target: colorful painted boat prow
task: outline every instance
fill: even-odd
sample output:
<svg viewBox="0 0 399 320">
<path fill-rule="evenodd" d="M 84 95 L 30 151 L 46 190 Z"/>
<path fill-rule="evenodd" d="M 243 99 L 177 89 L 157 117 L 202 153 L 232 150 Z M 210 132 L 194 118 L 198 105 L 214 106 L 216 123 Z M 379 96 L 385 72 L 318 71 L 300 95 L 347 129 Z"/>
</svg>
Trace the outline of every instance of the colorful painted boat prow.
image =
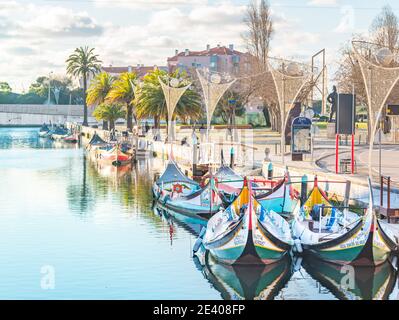
<svg viewBox="0 0 399 320">
<path fill-rule="evenodd" d="M 290 249 L 293 243 L 289 226 L 287 222 L 278 214 L 274 212 L 265 210 L 253 196 L 248 187 L 248 183 L 245 179 L 243 189 L 235 201 L 225 210 L 222 209 L 209 220 L 203 240 L 204 248 L 217 260 L 223 263 L 230 264 L 243 264 L 247 265 L 264 264 L 268 264 L 276 262 L 283 258 Z"/>
<path fill-rule="evenodd" d="M 171 195 L 178 194 L 182 196 L 186 196 L 191 194 L 201 189 L 199 183 L 187 177 L 181 170 L 177 165 L 175 161 L 171 159 L 168 163 L 163 173 L 158 180 L 154 182 L 153 187 L 153 191 L 154 195 L 157 200 L 161 197 L 165 197 L 167 195 Z"/>
</svg>

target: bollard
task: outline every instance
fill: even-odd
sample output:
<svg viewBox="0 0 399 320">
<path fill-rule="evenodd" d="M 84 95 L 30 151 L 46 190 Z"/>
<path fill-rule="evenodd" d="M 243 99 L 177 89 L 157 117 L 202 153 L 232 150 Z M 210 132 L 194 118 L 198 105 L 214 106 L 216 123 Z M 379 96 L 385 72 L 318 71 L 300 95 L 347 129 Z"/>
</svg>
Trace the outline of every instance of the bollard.
<svg viewBox="0 0 399 320">
<path fill-rule="evenodd" d="M 230 151 L 230 168 L 233 168 L 234 166 L 234 148 L 232 147 Z"/>
<path fill-rule="evenodd" d="M 300 197 L 301 206 L 303 206 L 306 201 L 307 197 L 307 183 L 308 181 L 307 176 L 306 174 L 302 176 L 301 181 L 301 199 Z"/>
<path fill-rule="evenodd" d="M 267 176 L 268 180 L 272 180 L 273 178 L 273 166 L 272 162 L 269 162 L 268 167 L 268 171 Z"/>
</svg>

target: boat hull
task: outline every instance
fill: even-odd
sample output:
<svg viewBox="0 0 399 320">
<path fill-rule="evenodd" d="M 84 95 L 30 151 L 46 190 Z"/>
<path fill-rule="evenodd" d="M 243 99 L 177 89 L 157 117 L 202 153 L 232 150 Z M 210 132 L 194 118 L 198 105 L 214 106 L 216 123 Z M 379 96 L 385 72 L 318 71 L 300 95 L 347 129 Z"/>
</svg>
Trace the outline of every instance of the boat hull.
<svg viewBox="0 0 399 320">
<path fill-rule="evenodd" d="M 397 246 L 382 229 L 377 218 L 373 208 L 372 199 L 370 202 L 369 207 L 365 216 L 356 221 L 351 222 L 354 226 L 350 229 L 345 229 L 338 225 L 338 218 L 334 220 L 335 231 L 332 230 L 321 233 L 311 230 L 307 221 L 303 219 L 310 216 L 311 207 L 315 204 L 308 201 L 312 200 L 310 196 L 309 199 L 305 204 L 309 204 L 307 213 L 304 209 L 302 216 L 298 207 L 294 214 L 295 218 L 292 225 L 293 235 L 300 240 L 304 251 L 326 261 L 337 264 L 343 265 L 364 266 L 377 266 L 382 264 L 387 261 L 393 251 L 397 250 Z M 313 197 L 321 198 L 315 203 L 317 204 L 328 200 L 315 188 Z"/>
<path fill-rule="evenodd" d="M 229 223 L 229 219 L 224 212 L 214 216 L 208 225 L 209 235 L 205 234 L 204 241 L 204 246 L 211 254 L 215 259 L 223 263 L 230 264 L 245 265 L 272 264 L 282 259 L 291 248 L 291 243 L 280 240 L 269 231 L 270 226 L 268 225 L 269 221 L 261 222 L 260 217 L 255 213 L 262 209 L 260 205 L 254 198 L 246 209 L 244 214 L 240 217 L 238 221 Z M 250 196 L 243 194 L 249 191 L 245 189 L 238 198 L 238 205 L 235 201 L 232 205 L 237 205 L 240 209 L 246 203 L 243 198 Z M 219 230 L 227 230 L 220 233 L 219 237 L 217 233 L 212 240 L 212 230 Z M 290 233 L 288 225 L 284 219 L 280 217 L 286 225 L 288 233 Z"/>
</svg>

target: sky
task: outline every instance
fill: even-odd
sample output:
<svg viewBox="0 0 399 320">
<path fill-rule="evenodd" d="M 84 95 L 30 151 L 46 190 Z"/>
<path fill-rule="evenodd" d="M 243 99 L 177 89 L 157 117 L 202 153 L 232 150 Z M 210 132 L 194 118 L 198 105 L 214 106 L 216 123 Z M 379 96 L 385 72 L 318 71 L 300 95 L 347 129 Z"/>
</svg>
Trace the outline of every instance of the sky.
<svg viewBox="0 0 399 320">
<path fill-rule="evenodd" d="M 47 75 L 51 72 L 58 75 L 65 74 L 65 60 L 77 46 L 86 46 L 94 47 L 104 65 L 122 66 L 142 64 L 164 66 L 168 56 L 173 56 L 176 49 L 204 50 L 207 44 L 213 46 L 234 44 L 236 49 L 245 51 L 245 44 L 242 37 L 247 28 L 243 22 L 247 5 L 250 0 L 0 0 L 0 81 L 7 81 L 15 92 L 27 91 L 30 85 L 38 76 Z M 312 55 L 321 49 L 326 49 L 330 78 L 337 65 L 340 47 L 348 44 L 354 34 L 367 34 L 374 17 L 379 13 L 384 5 L 389 5 L 399 17 L 399 3 L 394 0 L 386 1 L 372 0 L 269 0 L 276 29 L 271 44 L 271 55 L 309 62 Z"/>
</svg>

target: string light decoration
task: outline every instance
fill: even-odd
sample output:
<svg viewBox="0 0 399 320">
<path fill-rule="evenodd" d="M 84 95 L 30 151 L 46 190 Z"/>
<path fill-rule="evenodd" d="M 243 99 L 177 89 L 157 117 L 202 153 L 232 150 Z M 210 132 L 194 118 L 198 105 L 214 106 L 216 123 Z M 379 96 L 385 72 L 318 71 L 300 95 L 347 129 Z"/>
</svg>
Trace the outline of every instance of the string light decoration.
<svg viewBox="0 0 399 320">
<path fill-rule="evenodd" d="M 211 124 L 211 120 L 214 112 L 220 100 L 224 94 L 236 81 L 236 79 L 227 74 L 223 74 L 215 72 L 210 71 L 209 69 L 205 69 L 201 70 L 197 69 L 197 73 L 203 92 L 204 100 L 206 109 L 207 123 L 207 140 L 209 143 L 209 132 Z"/>
<path fill-rule="evenodd" d="M 278 58 L 268 57 L 268 68 L 272 75 L 276 90 L 280 112 L 281 126 L 281 147 L 282 163 L 285 162 L 284 154 L 285 138 L 285 127 L 286 127 L 290 111 L 296 102 L 301 102 L 310 92 L 315 83 L 312 76 L 317 71 L 312 69 L 310 65 L 289 60 Z"/>
<path fill-rule="evenodd" d="M 166 79 L 167 83 L 163 82 L 165 81 L 159 77 L 158 78 L 160 83 L 165 97 L 167 107 L 168 115 L 168 142 L 173 142 L 175 139 L 174 127 L 172 124 L 173 114 L 179 101 L 188 88 L 191 86 L 191 83 L 185 80 L 169 77 Z"/>
<path fill-rule="evenodd" d="M 356 57 L 359 64 L 363 79 L 368 103 L 369 118 L 368 122 L 370 127 L 368 166 L 370 179 L 372 179 L 372 152 L 380 118 L 384 107 L 388 98 L 399 79 L 399 49 L 395 48 L 390 48 L 369 42 L 356 40 L 351 42 Z"/>
</svg>

